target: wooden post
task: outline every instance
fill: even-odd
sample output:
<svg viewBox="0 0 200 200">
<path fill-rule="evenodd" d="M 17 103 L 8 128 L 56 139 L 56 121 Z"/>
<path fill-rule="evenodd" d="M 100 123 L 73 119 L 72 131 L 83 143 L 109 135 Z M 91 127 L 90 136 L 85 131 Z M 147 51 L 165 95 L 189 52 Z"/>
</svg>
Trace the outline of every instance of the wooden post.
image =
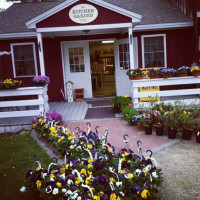
<svg viewBox="0 0 200 200">
<path fill-rule="evenodd" d="M 134 59 L 133 44 L 133 40 L 132 27 L 129 27 L 128 30 L 129 35 L 128 33 L 129 37 L 129 45 L 130 59 L 130 69 L 134 69 L 135 68 L 134 63 Z"/>
</svg>

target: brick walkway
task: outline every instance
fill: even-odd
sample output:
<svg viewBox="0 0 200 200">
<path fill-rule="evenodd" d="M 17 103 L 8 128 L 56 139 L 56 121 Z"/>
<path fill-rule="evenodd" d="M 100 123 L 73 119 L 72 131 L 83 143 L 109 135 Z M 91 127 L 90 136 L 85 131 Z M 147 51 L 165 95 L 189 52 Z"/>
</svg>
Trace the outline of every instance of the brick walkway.
<svg viewBox="0 0 200 200">
<path fill-rule="evenodd" d="M 91 130 L 94 131 L 96 126 L 99 126 L 99 136 L 103 136 L 106 129 L 107 130 L 109 131 L 108 137 L 108 141 L 106 141 L 110 143 L 116 148 L 116 152 L 117 152 L 122 148 L 125 146 L 123 136 L 124 134 L 128 134 L 130 136 L 126 138 L 129 140 L 128 147 L 133 150 L 137 155 L 138 153 L 137 142 L 139 139 L 142 143 L 142 149 L 144 153 L 148 149 L 152 150 L 163 145 L 168 143 L 172 141 L 168 139 L 167 138 L 153 135 L 145 135 L 144 131 L 140 130 L 135 126 L 129 126 L 125 120 L 120 119 L 112 120 L 114 119 L 111 120 L 99 120 L 91 121 L 90 120 L 91 126 Z M 83 131 L 87 131 L 87 125 L 86 125 L 89 121 L 86 121 L 82 122 L 66 122 L 65 124 L 70 131 L 75 131 L 75 128 L 78 127 Z"/>
</svg>

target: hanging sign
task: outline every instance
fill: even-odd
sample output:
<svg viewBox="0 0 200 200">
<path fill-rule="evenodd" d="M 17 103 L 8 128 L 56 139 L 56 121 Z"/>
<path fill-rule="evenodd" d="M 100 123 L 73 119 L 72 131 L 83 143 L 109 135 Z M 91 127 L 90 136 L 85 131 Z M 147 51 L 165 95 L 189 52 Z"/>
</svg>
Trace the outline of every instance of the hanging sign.
<svg viewBox="0 0 200 200">
<path fill-rule="evenodd" d="M 78 5 L 77 5 L 71 8 L 69 12 L 69 16 L 71 20 L 79 24 L 85 24 L 89 23 L 93 21 L 97 18 L 98 14 L 98 10 L 93 6 L 89 4 L 80 4 Z"/>
</svg>

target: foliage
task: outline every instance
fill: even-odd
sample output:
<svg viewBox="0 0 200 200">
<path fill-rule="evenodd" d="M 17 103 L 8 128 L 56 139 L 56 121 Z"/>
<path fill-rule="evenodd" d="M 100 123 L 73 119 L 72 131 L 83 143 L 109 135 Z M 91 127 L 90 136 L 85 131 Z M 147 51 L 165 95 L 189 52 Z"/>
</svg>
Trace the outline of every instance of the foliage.
<svg viewBox="0 0 200 200">
<path fill-rule="evenodd" d="M 3 80 L 0 80 L 0 89 L 13 89 L 18 87 L 21 86 L 22 82 L 22 81 L 11 79 L 4 79 L 6 80 L 1 81 Z"/>
<path fill-rule="evenodd" d="M 188 129 L 194 129 L 196 125 L 195 124 L 194 117 L 191 112 L 185 111 L 184 111 L 181 116 L 181 124 L 183 128 Z"/>
<path fill-rule="evenodd" d="M 22 135 L 12 134 L 1 134 L 0 143 L 0 151 L 2 152 L 0 155 L 0 186 L 1 184 L 0 191 L 2 200 L 13 199 L 28 200 L 26 199 L 33 200 L 39 200 L 38 196 L 33 191 L 27 191 L 27 193 L 22 195 L 19 191 L 19 186 L 24 185 L 24 175 L 27 170 L 32 166 L 36 158 L 42 161 L 44 167 L 47 167 L 50 160 L 49 156 L 46 153 L 37 143 L 31 136 L 29 133 Z"/>
<path fill-rule="evenodd" d="M 84 199 L 90 199 L 101 200 L 99 199 L 124 200 L 135 199 L 139 200 L 146 199 L 155 200 L 160 199 L 158 192 L 158 187 L 160 187 L 163 180 L 161 169 L 158 169 L 155 160 L 149 157 L 145 158 L 142 154 L 138 155 L 134 154 L 132 150 L 123 148 L 119 153 L 115 153 L 115 148 L 111 144 L 107 143 L 107 130 L 104 137 L 100 137 L 94 132 L 91 130 L 89 125 L 87 132 L 82 131 L 78 131 L 76 136 L 72 134 L 72 140 L 70 140 L 69 145 L 65 146 L 67 152 L 64 165 L 60 167 L 55 163 L 51 163 L 47 169 L 43 168 L 42 167 L 39 161 L 37 161 L 38 167 L 28 170 L 26 174 L 27 184 L 27 190 L 34 190 L 40 193 L 40 196 L 44 199 L 75 199 L 79 200 Z M 56 123 L 48 123 L 52 125 L 51 130 L 58 130 Z M 65 130 L 65 127 L 59 126 L 61 130 Z M 25 191 L 26 188 L 22 188 L 21 191 Z M 43 123 L 44 126 L 47 126 Z"/>
<path fill-rule="evenodd" d="M 147 71 L 149 72 L 147 74 L 150 76 L 155 75 L 159 75 L 160 73 L 160 69 L 156 68 L 153 68 Z"/>
<path fill-rule="evenodd" d="M 184 66 L 181 67 L 176 70 L 177 75 L 178 74 L 187 73 L 190 71 L 190 67 Z"/>
<path fill-rule="evenodd" d="M 176 70 L 172 68 L 164 68 L 166 69 L 162 69 L 160 72 L 160 74 L 164 76 L 164 75 L 168 75 L 173 76 L 175 74 Z"/>
<path fill-rule="evenodd" d="M 198 66 L 195 66 L 191 67 L 190 71 L 192 72 L 199 71 L 200 71 L 200 67 Z"/>
<path fill-rule="evenodd" d="M 130 104 L 132 104 L 132 102 L 131 98 L 129 98 L 126 94 L 123 98 L 123 96 L 116 96 L 111 98 L 110 100 L 116 107 L 120 108 L 120 110 L 124 109 L 122 108 Z"/>
<path fill-rule="evenodd" d="M 36 76 L 33 78 L 33 82 L 39 83 L 43 83 L 48 84 L 50 83 L 50 78 L 46 76 L 42 75 L 38 75 L 40 76 Z"/>
<path fill-rule="evenodd" d="M 134 117 L 135 116 L 139 114 L 137 110 L 132 107 L 128 106 L 124 106 L 126 107 L 123 107 L 122 112 L 124 118 L 128 123 L 129 124 L 131 125 L 132 123 L 132 121 Z"/>
<path fill-rule="evenodd" d="M 135 77 L 139 76 L 144 75 L 144 73 L 142 69 L 130 69 L 128 70 L 127 70 L 126 74 L 130 77 Z"/>
</svg>

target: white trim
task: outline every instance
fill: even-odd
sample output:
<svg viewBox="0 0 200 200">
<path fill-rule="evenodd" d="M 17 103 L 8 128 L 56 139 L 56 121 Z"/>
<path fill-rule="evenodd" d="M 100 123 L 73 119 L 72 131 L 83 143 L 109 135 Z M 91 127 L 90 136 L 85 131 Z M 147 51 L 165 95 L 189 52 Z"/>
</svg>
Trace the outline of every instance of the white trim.
<svg viewBox="0 0 200 200">
<path fill-rule="evenodd" d="M 13 72 L 14 78 L 30 77 L 35 77 L 33 76 L 38 75 L 37 64 L 36 54 L 35 43 L 33 42 L 30 42 L 26 43 L 12 43 L 10 44 L 11 48 L 12 64 L 13 68 Z M 25 76 L 27 75 L 21 76 L 16 76 L 15 62 L 14 55 L 13 46 L 18 46 L 21 45 L 32 45 L 33 49 L 34 62 L 35 66 L 35 75 L 29 75 Z"/>
<path fill-rule="evenodd" d="M 58 27 L 42 28 L 37 28 L 36 31 L 39 32 L 58 32 L 67 31 L 84 30 L 89 30 L 102 29 L 106 29 L 110 28 L 108 29 L 121 28 L 125 28 L 132 27 L 132 23 L 115 23 L 117 24 L 113 24 L 97 25 L 93 25 L 77 26 L 62 27 Z"/>
<path fill-rule="evenodd" d="M 32 38 L 37 37 L 37 36 L 36 32 L 24 32 L 20 33 L 12 33 L 0 34 L 0 39 L 4 39 L 15 38 Z"/>
<path fill-rule="evenodd" d="M 44 58 L 43 47 L 42 34 L 41 33 L 37 33 L 37 38 L 38 44 L 39 50 L 38 48 L 39 55 L 40 69 L 40 71 L 41 75 L 45 75 L 45 67 Z"/>
<path fill-rule="evenodd" d="M 27 22 L 26 21 L 26 25 L 28 29 L 35 28 L 36 28 L 36 24 L 45 19 L 53 15 L 54 14 L 55 14 L 63 9 L 64 9 L 69 6 L 79 1 L 80 0 L 67 0 L 69 1 L 65 1 L 62 3 L 47 11 L 36 17 L 32 19 Z"/>
<path fill-rule="evenodd" d="M 128 36 L 129 40 L 128 38 L 129 44 L 129 50 L 130 64 L 130 69 L 134 68 L 134 59 L 133 44 L 133 37 L 132 28 L 128 28 Z"/>
<path fill-rule="evenodd" d="M 98 5 L 113 11 L 128 17 L 132 18 L 132 22 L 140 22 L 140 21 L 142 18 L 142 16 L 138 14 L 134 13 L 130 11 L 114 5 L 115 4 L 111 4 L 107 2 L 100 0 L 86 0 L 90 2 Z"/>
<path fill-rule="evenodd" d="M 64 1 L 64 2 L 51 9 L 44 13 L 32 19 L 27 22 L 26 21 L 26 25 L 28 29 L 35 28 L 36 28 L 36 24 L 45 19 L 62 10 L 67 7 L 68 7 L 73 4 L 79 1 L 77 0 L 67 0 L 69 1 Z M 111 10 L 118 13 L 126 16 L 132 18 L 132 22 L 140 22 L 140 21 L 142 17 L 141 15 L 137 14 L 122 8 L 106 2 L 101 0 L 87 0 L 87 1 L 98 5 Z"/>
<path fill-rule="evenodd" d="M 171 23 L 157 24 L 137 25 L 133 28 L 133 31 L 148 30 L 164 29 L 175 28 L 179 28 L 190 27 L 194 26 L 194 23 L 192 22 L 183 22 L 179 23 Z"/>
<path fill-rule="evenodd" d="M 197 17 L 200 18 L 200 11 L 197 12 Z"/>
<path fill-rule="evenodd" d="M 142 68 L 145 69 L 145 65 L 144 52 L 144 38 L 149 37 L 158 37 L 162 36 L 164 40 L 164 66 L 165 64 L 164 68 L 168 67 L 167 66 L 167 59 L 166 44 L 166 34 L 154 34 L 152 35 L 142 35 L 141 38 L 142 55 Z"/>
</svg>

